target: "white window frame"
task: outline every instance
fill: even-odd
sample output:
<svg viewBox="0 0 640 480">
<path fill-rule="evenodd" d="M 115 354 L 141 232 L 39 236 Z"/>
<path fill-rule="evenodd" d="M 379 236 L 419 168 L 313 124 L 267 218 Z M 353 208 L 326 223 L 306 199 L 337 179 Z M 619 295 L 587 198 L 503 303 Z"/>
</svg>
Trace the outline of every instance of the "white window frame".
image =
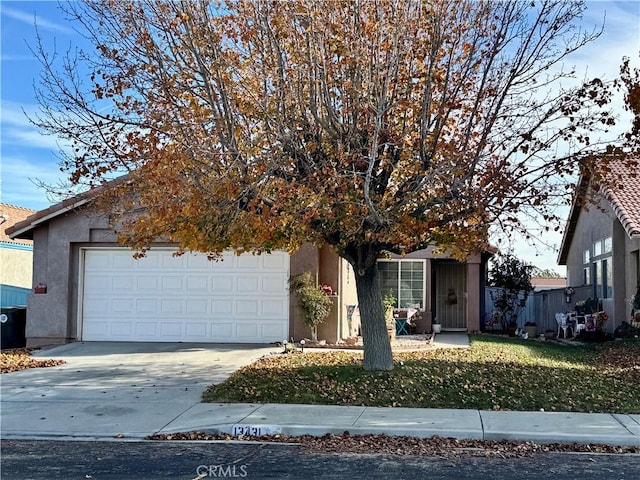
<svg viewBox="0 0 640 480">
<path fill-rule="evenodd" d="M 427 284 L 426 280 L 427 276 L 426 259 L 379 259 L 378 263 L 398 263 L 397 289 L 398 293 L 398 298 L 396 298 L 396 308 L 404 308 L 405 306 L 399 304 L 400 300 L 400 286 L 402 267 L 401 269 L 401 264 L 407 262 L 418 263 L 422 263 L 422 287 L 421 310 L 426 310 L 425 306 L 426 304 L 426 293 Z M 384 298 L 385 292 L 381 292 Z"/>
</svg>

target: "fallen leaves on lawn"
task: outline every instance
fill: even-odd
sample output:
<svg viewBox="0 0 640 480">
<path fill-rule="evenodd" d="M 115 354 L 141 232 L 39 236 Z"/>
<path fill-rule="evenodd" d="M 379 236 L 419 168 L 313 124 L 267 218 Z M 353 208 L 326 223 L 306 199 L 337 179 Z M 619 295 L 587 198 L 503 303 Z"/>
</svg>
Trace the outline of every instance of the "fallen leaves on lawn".
<svg viewBox="0 0 640 480">
<path fill-rule="evenodd" d="M 548 444 L 538 444 L 531 442 L 468 440 L 436 436 L 425 438 L 402 436 L 391 436 L 383 434 L 351 435 L 347 431 L 339 435 L 327 434 L 323 436 L 304 435 L 300 436 L 274 435 L 267 435 L 256 437 L 242 436 L 236 437 L 226 434 L 211 434 L 197 431 L 179 433 L 151 435 L 145 439 L 150 440 L 229 441 L 235 440 L 300 444 L 307 452 L 318 453 L 344 453 L 410 456 L 430 456 L 443 457 L 466 456 L 479 456 L 508 458 L 528 456 L 536 453 L 557 452 L 576 452 L 618 454 L 640 453 L 640 447 L 628 446 L 615 446 L 600 444 L 562 444 L 558 443 Z"/>
<path fill-rule="evenodd" d="M 374 372 L 362 370 L 362 354 L 345 351 L 308 352 L 265 357 L 236 372 L 223 383 L 209 387 L 203 396 L 205 402 L 236 402 L 324 404 L 390 407 L 439 408 L 465 408 L 489 410 L 598 412 L 619 413 L 640 413 L 640 341 L 610 342 L 606 346 L 586 345 L 582 347 L 505 338 L 488 335 L 473 335 L 470 349 L 439 349 L 410 352 L 395 352 L 394 357 L 395 367 L 392 371 Z"/>
<path fill-rule="evenodd" d="M 63 364 L 67 362 L 60 360 L 54 360 L 50 359 L 42 360 L 33 358 L 29 349 L 24 348 L 22 349 L 18 349 L 8 350 L 0 352 L 0 373 L 8 373 L 33 368 L 49 367 Z"/>
<path fill-rule="evenodd" d="M 628 372 L 633 372 L 636 376 L 640 366 L 640 351 L 637 341 L 616 341 L 611 345 L 599 346 L 598 361 L 602 367 L 614 370 L 620 370 Z"/>
</svg>

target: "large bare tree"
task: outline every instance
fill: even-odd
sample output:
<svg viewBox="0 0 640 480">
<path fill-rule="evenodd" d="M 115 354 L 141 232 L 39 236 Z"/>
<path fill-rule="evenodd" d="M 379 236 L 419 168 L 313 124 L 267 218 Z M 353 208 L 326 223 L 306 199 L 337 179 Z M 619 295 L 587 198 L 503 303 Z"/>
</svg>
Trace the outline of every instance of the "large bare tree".
<svg viewBox="0 0 640 480">
<path fill-rule="evenodd" d="M 174 240 L 184 249 L 216 253 L 229 248 L 239 251 L 293 250 L 306 241 L 328 244 L 354 267 L 364 338 L 364 368 L 390 370 L 393 366 L 377 275 L 377 259 L 385 252 L 404 254 L 436 244 L 461 259 L 486 247 L 490 225 L 506 230 L 526 229 L 518 213 L 535 211 L 546 220 L 554 219 L 553 206 L 568 196 L 571 174 L 594 167 L 589 155 L 597 146 L 597 132 L 615 123 L 608 109 L 610 88 L 597 78 L 563 89 L 559 82 L 573 75 L 561 65 L 566 56 L 598 37 L 599 31 L 581 31 L 577 25 L 585 6 L 582 2 L 556 1 L 411 0 L 277 1 L 149 1 L 71 3 L 67 8 L 98 50 L 61 60 L 40 49 L 44 75 L 39 90 L 42 112 L 36 122 L 46 131 L 72 141 L 75 151 L 62 162 L 73 183 L 96 186 L 124 171 L 128 176 L 107 190 L 111 212 L 141 211 L 136 221 L 122 223 L 121 241 L 143 250 L 159 237 Z"/>
</svg>

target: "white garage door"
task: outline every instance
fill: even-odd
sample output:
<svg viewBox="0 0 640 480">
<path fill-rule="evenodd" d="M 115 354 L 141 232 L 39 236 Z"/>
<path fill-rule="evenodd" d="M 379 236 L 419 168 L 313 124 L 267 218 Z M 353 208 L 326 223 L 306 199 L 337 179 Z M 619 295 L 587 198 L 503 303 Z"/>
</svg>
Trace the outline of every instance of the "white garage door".
<svg viewBox="0 0 640 480">
<path fill-rule="evenodd" d="M 81 338 L 87 341 L 209 342 L 260 343 L 279 341 L 288 338 L 288 293 L 289 255 L 282 252 L 259 255 L 244 254 L 240 256 L 230 253 L 223 255 L 223 261 L 208 261 L 205 255 L 186 254 L 175 258 L 170 250 L 151 250 L 146 257 L 136 260 L 129 249 L 88 249 L 84 252 L 82 301 Z"/>
</svg>

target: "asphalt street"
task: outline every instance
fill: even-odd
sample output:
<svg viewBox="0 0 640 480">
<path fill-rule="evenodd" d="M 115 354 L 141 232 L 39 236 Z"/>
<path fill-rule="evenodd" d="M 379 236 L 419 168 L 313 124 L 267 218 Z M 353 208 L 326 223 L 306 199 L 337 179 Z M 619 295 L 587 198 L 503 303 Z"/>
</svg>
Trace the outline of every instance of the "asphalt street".
<svg viewBox="0 0 640 480">
<path fill-rule="evenodd" d="M 466 456 L 450 458 L 340 454 L 318 454 L 306 452 L 296 445 L 213 442 L 109 442 L 8 440 L 1 443 L 2 451 L 1 476 L 2 480 L 75 480 L 130 480 L 230 478 L 263 479 L 306 479 L 315 478 L 333 480 L 373 480 L 377 479 L 412 480 L 420 479 L 437 480 L 466 479 L 507 480 L 535 479 L 546 480 L 583 480 L 636 479 L 640 474 L 640 455 L 543 454 L 519 458 L 481 457 Z"/>
</svg>

